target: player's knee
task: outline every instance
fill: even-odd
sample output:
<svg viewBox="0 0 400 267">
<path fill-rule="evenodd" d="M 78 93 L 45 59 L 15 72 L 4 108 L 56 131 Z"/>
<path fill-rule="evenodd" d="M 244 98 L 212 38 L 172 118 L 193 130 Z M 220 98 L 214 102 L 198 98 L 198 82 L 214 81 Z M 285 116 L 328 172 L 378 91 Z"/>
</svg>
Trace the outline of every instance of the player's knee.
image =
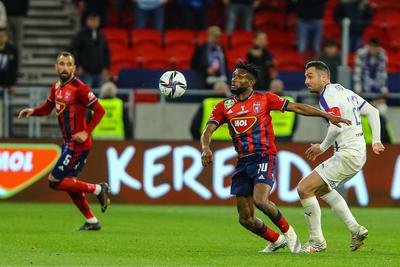
<svg viewBox="0 0 400 267">
<path fill-rule="evenodd" d="M 252 225 L 254 220 L 254 218 L 250 216 L 240 216 L 239 218 L 239 222 L 242 226 L 247 227 Z"/>
<path fill-rule="evenodd" d="M 54 176 L 50 174 L 49 173 L 48 179 L 48 183 L 49 187 L 55 190 L 57 190 L 57 189 L 59 182 L 60 181 L 56 180 Z"/>
<path fill-rule="evenodd" d="M 48 183 L 49 187 L 54 190 L 58 190 L 57 189 L 59 182 L 57 182 L 49 180 Z"/>
<path fill-rule="evenodd" d="M 269 199 L 267 197 L 263 196 L 254 196 L 254 198 L 253 198 L 255 206 L 259 209 L 264 210 L 264 208 L 268 206 L 269 202 Z"/>
<path fill-rule="evenodd" d="M 309 193 L 308 191 L 309 191 L 307 187 L 303 184 L 305 183 L 300 182 L 297 187 L 297 191 L 300 198 L 301 199 L 305 198 Z"/>
</svg>

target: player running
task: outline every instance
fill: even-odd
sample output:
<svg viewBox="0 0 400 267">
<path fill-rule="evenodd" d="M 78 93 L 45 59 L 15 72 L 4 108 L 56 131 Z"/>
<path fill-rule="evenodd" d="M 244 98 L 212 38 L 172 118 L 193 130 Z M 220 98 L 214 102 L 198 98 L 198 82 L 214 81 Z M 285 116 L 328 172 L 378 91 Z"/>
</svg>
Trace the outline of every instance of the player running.
<svg viewBox="0 0 400 267">
<path fill-rule="evenodd" d="M 367 115 L 372 129 L 373 137 L 372 149 L 376 155 L 385 150 L 380 138 L 380 127 L 379 112 L 371 105 L 358 95 L 339 84 L 331 84 L 329 80 L 330 75 L 328 66 L 320 61 L 311 61 L 306 66 L 305 83 L 310 92 L 318 94 L 320 106 L 326 111 L 352 121 L 351 125 L 346 125 L 342 128 L 329 126 L 327 135 L 321 144 L 312 144 L 306 152 L 307 158 L 314 160 L 334 144 L 334 155 L 315 168 L 313 172 L 299 182 L 298 191 L 304 211 L 309 233 L 309 241 L 302 247 L 301 252 L 319 252 L 325 250 L 327 246 L 321 227 L 321 210 L 316 195 L 320 196 L 332 209 L 339 218 L 346 224 L 352 235 L 350 250 L 355 251 L 363 244 L 363 240 L 367 237 L 368 231 L 365 227 L 358 224 L 342 196 L 334 189 L 342 185 L 357 174 L 362 168 L 366 160 L 366 145 L 363 135 L 360 114 Z"/>
<path fill-rule="evenodd" d="M 305 104 L 291 103 L 287 100 L 283 99 L 272 93 L 260 93 L 252 90 L 258 75 L 258 69 L 253 65 L 241 62 L 236 65 L 233 73 L 231 89 L 234 96 L 218 103 L 215 107 L 211 115 L 206 128 L 201 136 L 202 152 L 202 164 L 207 167 L 212 161 L 212 152 L 210 148 L 211 137 L 214 131 L 222 124 L 228 123 L 233 143 L 239 157 L 235 171 L 232 176 L 231 194 L 236 195 L 236 199 L 239 216 L 239 221 L 242 226 L 270 242 L 262 252 L 273 252 L 288 245 L 291 252 L 298 252 L 301 244 L 294 230 L 273 202 L 268 199 L 275 180 L 276 158 L 277 150 L 274 143 L 274 134 L 271 122 L 270 110 L 292 111 L 302 115 L 324 117 L 336 125 L 342 122 L 349 123 L 348 121 L 324 112 Z M 266 226 L 254 213 L 254 207 L 256 207 L 269 217 L 274 224 L 279 228 L 283 235 Z"/>
<path fill-rule="evenodd" d="M 34 116 L 46 116 L 55 108 L 61 130 L 63 135 L 64 143 L 62 149 L 62 153 L 54 168 L 48 177 L 49 185 L 52 189 L 64 191 L 68 192 L 73 202 L 83 214 L 86 218 L 86 222 L 78 230 L 100 230 L 100 223 L 91 210 L 85 196 L 85 193 L 91 193 L 97 196 L 100 203 L 102 212 L 105 212 L 110 203 L 108 183 L 93 184 L 87 183 L 77 179 L 77 176 L 84 166 L 90 149 L 92 145 L 92 139 L 90 135 L 93 130 L 100 121 L 105 113 L 103 108 L 89 87 L 73 75 L 76 69 L 75 60 L 72 54 L 68 52 L 62 52 L 58 55 L 55 68 L 59 76 L 59 81 L 52 86 L 51 90 L 46 102 L 37 108 L 25 108 L 19 114 L 18 118 Z M 86 113 L 88 107 L 94 112 L 89 124 L 86 121 Z"/>
</svg>

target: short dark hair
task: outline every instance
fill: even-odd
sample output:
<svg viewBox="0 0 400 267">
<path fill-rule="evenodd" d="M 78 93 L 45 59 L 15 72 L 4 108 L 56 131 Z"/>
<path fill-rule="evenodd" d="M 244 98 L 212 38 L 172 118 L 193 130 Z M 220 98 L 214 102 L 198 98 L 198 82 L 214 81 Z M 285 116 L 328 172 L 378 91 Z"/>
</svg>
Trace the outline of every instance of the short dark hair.
<svg viewBox="0 0 400 267">
<path fill-rule="evenodd" d="M 371 37 L 368 41 L 368 44 L 371 45 L 375 46 L 379 46 L 380 40 L 379 42 L 379 38 L 375 37 Z"/>
<path fill-rule="evenodd" d="M 324 40 L 323 45 L 323 47 L 328 47 L 337 46 L 337 45 L 336 41 L 332 38 L 327 38 L 329 39 Z"/>
<path fill-rule="evenodd" d="M 306 64 L 306 70 L 312 67 L 315 67 L 317 71 L 322 71 L 327 73 L 329 78 L 330 76 L 330 72 L 329 68 L 324 62 L 320 61 L 311 61 Z"/>
<path fill-rule="evenodd" d="M 57 56 L 57 63 L 60 57 L 72 57 L 75 63 L 75 58 L 73 54 L 69 52 L 65 51 L 60 52 Z"/>
<path fill-rule="evenodd" d="M 240 61 L 235 65 L 235 69 L 241 69 L 245 70 L 253 76 L 255 80 L 257 80 L 259 75 L 259 69 L 256 65 L 249 63 Z"/>
</svg>

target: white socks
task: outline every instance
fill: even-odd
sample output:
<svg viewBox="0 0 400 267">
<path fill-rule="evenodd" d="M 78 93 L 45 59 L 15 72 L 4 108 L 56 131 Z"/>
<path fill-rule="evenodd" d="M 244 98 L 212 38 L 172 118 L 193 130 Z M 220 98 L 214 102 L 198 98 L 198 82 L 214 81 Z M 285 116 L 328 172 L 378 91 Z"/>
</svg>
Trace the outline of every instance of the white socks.
<svg viewBox="0 0 400 267">
<path fill-rule="evenodd" d="M 308 227 L 309 233 L 309 240 L 311 240 L 316 243 L 321 243 L 325 240 L 323 236 L 321 225 L 321 211 L 317 198 L 314 196 L 309 198 L 301 200 L 300 200 L 304 210 L 304 216 Z"/>
<path fill-rule="evenodd" d="M 102 188 L 101 187 L 99 184 L 95 184 L 96 188 L 93 194 L 97 196 L 98 195 L 100 194 Z"/>
<path fill-rule="evenodd" d="M 97 223 L 98 221 L 99 220 L 95 217 L 91 217 L 93 218 L 86 219 L 86 222 L 91 223 Z"/>
<path fill-rule="evenodd" d="M 351 232 L 352 233 L 354 233 L 358 231 L 359 225 L 353 216 L 346 202 L 342 196 L 335 190 L 332 190 L 332 191 L 320 197 L 332 208 L 332 209 L 335 213 L 346 225 Z"/>
</svg>

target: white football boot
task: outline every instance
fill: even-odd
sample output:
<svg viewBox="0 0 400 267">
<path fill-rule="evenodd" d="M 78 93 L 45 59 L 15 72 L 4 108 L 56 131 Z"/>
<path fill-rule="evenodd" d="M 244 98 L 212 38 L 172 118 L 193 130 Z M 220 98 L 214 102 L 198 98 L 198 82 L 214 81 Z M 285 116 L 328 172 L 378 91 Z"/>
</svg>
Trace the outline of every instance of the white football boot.
<svg viewBox="0 0 400 267">
<path fill-rule="evenodd" d="M 323 242 L 318 242 L 318 243 L 311 240 L 309 240 L 300 250 L 301 253 L 308 253 L 321 252 L 325 250 L 326 250 L 327 246 L 325 239 Z"/>
<path fill-rule="evenodd" d="M 280 235 L 278 239 L 274 242 L 270 242 L 264 249 L 259 252 L 264 253 L 270 253 L 274 252 L 279 249 L 283 248 L 288 245 L 287 244 L 286 238 L 282 235 Z"/>
<path fill-rule="evenodd" d="M 368 230 L 363 226 L 360 225 L 358 230 L 357 232 L 352 234 L 352 238 L 350 246 L 350 250 L 353 251 L 355 251 L 360 248 L 363 244 L 363 240 L 367 238 L 368 234 Z"/>
<path fill-rule="evenodd" d="M 301 243 L 299 239 L 292 226 L 290 225 L 288 230 L 284 235 L 287 241 L 287 246 L 292 253 L 297 253 L 300 251 L 301 247 Z"/>
</svg>

